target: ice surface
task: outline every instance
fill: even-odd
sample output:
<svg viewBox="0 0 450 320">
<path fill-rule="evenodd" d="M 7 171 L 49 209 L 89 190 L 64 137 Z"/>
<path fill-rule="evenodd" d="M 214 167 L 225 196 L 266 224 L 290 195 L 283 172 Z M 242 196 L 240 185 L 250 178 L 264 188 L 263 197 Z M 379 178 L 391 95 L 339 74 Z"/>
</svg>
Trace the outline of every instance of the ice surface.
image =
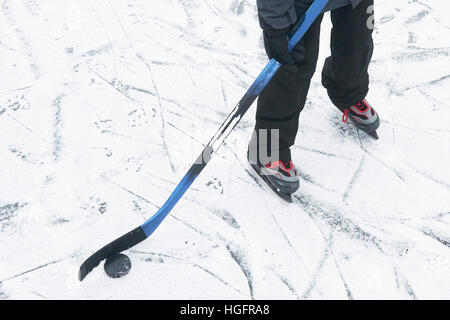
<svg viewBox="0 0 450 320">
<path fill-rule="evenodd" d="M 376 49 L 370 71 L 372 83 L 368 99 L 383 118 L 377 143 L 340 120 L 341 114 L 333 107 L 320 84 L 320 71 L 315 75 L 306 108 L 301 116 L 299 134 L 292 154 L 302 175 L 301 188 L 291 205 L 281 204 L 266 188 L 257 184 L 246 165 L 245 154 L 254 121 L 253 107 L 174 210 L 151 238 L 127 252 L 134 265 L 128 277 L 112 281 L 99 266 L 81 284 L 77 279 L 78 266 L 98 248 L 147 220 L 163 203 L 220 124 L 266 63 L 254 0 L 112 0 L 108 1 L 2 0 L 0 10 L 0 299 L 202 298 L 267 299 L 450 298 L 450 40 L 449 1 L 376 0 Z M 319 68 L 329 53 L 329 17 L 324 18 Z"/>
</svg>

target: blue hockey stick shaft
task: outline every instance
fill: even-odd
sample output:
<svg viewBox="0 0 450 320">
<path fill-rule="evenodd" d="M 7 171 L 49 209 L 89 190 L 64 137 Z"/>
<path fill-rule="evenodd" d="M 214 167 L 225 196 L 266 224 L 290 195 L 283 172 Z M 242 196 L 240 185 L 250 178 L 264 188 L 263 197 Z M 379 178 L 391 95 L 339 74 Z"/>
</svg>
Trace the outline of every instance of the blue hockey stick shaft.
<svg viewBox="0 0 450 320">
<path fill-rule="evenodd" d="M 197 177 L 200 172 L 193 173 L 188 171 L 166 202 L 155 215 L 148 220 L 141 226 L 147 236 L 150 236 L 179 200 Z M 299 21 L 297 29 L 290 39 L 289 44 L 289 51 L 291 51 L 302 38 L 315 20 L 322 12 L 329 0 L 316 0 L 310 7 L 305 14 Z M 257 97 L 267 85 L 281 66 L 275 59 L 271 59 L 246 93 L 243 98 L 250 96 Z M 241 109 L 246 106 L 245 113 L 250 106 L 242 105 L 242 100 L 225 121 L 221 128 L 225 126 L 233 117 L 231 116 Z M 214 143 L 215 137 L 213 138 L 201 154 L 205 154 L 205 150 L 209 152 L 208 147 Z M 222 134 L 223 140 L 227 138 L 228 134 Z M 217 149 L 211 149 L 212 153 L 218 150 Z M 204 167 L 208 161 L 204 161 Z M 240 113 L 240 118 L 244 115 Z M 238 123 L 236 122 L 232 128 Z M 218 132 L 222 132 L 220 128 Z"/>
<path fill-rule="evenodd" d="M 110 243 L 90 256 L 81 266 L 79 272 L 79 281 L 83 280 L 85 276 L 103 260 L 112 255 L 128 249 L 148 238 L 158 227 L 189 188 L 209 161 L 213 153 L 219 149 L 228 136 L 262 91 L 267 85 L 282 65 L 274 59 L 271 59 L 237 105 L 229 115 L 207 145 L 164 204 L 153 216 L 140 226 Z M 295 26 L 299 26 L 291 37 L 289 43 L 290 52 L 302 38 L 316 19 L 323 11 L 329 0 L 315 0 L 308 10 Z"/>
</svg>

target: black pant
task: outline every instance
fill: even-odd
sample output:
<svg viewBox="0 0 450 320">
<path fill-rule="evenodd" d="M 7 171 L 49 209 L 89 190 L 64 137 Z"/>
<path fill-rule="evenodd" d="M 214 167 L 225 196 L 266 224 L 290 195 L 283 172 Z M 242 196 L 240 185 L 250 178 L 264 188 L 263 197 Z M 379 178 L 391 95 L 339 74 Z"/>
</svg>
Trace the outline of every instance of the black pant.
<svg viewBox="0 0 450 320">
<path fill-rule="evenodd" d="M 333 26 L 331 33 L 331 56 L 326 59 L 322 74 L 322 84 L 326 89 L 331 100 L 341 111 L 363 99 L 368 91 L 369 81 L 368 68 L 373 52 L 372 28 L 368 28 L 368 21 L 373 12 L 367 9 L 373 5 L 373 0 L 364 0 L 354 9 L 350 5 L 331 11 L 331 18 Z M 303 39 L 306 49 L 305 59 L 299 66 L 298 71 L 288 73 L 281 69 L 263 91 L 258 99 L 255 129 L 279 129 L 279 150 L 280 160 L 290 160 L 290 148 L 294 143 L 298 129 L 299 115 L 304 107 L 311 80 L 316 68 L 319 50 L 320 27 L 323 17 L 323 13 L 317 19 L 305 35 Z M 298 12 L 298 16 L 302 16 L 303 12 Z"/>
</svg>

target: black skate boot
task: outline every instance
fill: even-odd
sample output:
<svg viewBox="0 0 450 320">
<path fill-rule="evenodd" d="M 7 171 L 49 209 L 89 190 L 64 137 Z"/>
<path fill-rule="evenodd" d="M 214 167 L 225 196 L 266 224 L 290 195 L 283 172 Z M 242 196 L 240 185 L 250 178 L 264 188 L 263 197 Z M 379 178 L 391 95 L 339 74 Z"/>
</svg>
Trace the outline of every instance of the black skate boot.
<svg viewBox="0 0 450 320">
<path fill-rule="evenodd" d="M 292 199 L 291 194 L 298 190 L 299 186 L 299 180 L 297 172 L 294 165 L 292 161 L 274 161 L 264 164 L 258 161 L 257 163 L 253 163 L 249 160 L 250 164 L 255 171 L 268 185 L 279 197 L 288 202 L 292 204 Z"/>
<path fill-rule="evenodd" d="M 365 98 L 356 104 L 345 109 L 342 118 L 343 122 L 347 122 L 349 118 L 356 127 L 375 139 L 379 139 L 376 131 L 380 124 L 380 120 L 378 114 L 373 108 L 367 101 Z"/>
</svg>

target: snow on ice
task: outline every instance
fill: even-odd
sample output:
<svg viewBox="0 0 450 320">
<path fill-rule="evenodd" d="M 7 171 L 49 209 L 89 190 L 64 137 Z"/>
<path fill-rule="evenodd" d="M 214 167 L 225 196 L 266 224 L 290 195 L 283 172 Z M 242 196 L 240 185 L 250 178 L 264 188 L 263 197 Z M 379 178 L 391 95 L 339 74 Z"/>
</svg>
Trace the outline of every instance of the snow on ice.
<svg viewBox="0 0 450 320">
<path fill-rule="evenodd" d="M 77 281 L 78 266 L 92 253 L 110 241 L 144 222 L 161 206 L 212 135 L 266 63 L 254 0 L 102 0 L 98 1 L 2 0 L 0 6 L 0 299 L 201 298 L 220 299 L 353 299 L 380 298 L 411 299 L 450 298 L 450 40 L 449 1 L 376 0 L 375 54 L 371 66 L 371 88 L 368 99 L 381 116 L 380 140 L 375 142 L 341 119 L 320 84 L 320 71 L 315 75 L 306 107 L 300 118 L 300 129 L 293 155 L 301 174 L 301 187 L 292 205 L 283 204 L 255 180 L 246 164 L 246 147 L 254 122 L 254 106 L 249 112 L 163 224 L 149 239 L 127 252 L 134 264 L 129 276 L 114 281 L 99 266 L 82 282 Z M 329 30 L 331 26 L 328 15 L 323 22 L 319 69 L 329 52 Z"/>
</svg>

